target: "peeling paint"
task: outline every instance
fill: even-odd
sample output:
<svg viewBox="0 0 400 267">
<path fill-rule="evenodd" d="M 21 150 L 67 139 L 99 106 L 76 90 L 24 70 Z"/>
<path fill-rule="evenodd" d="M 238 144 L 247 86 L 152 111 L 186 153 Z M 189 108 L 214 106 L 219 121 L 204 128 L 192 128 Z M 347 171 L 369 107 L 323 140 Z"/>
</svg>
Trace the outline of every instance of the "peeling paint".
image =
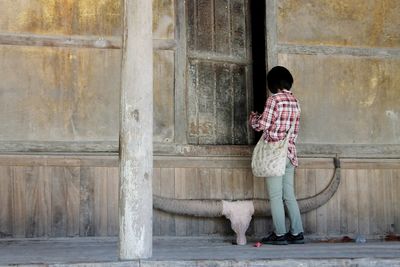
<svg viewBox="0 0 400 267">
<path fill-rule="evenodd" d="M 399 142 L 400 140 L 400 111 L 398 112 L 391 110 L 387 110 L 385 113 L 390 122 L 392 129 L 393 135 Z"/>
<path fill-rule="evenodd" d="M 174 10 L 175 5 L 174 0 L 163 0 L 161 1 L 157 0 L 153 0 L 153 38 L 158 39 L 174 39 L 175 21 L 175 8 Z"/>
<path fill-rule="evenodd" d="M 1 81 L 0 90 L 3 94 L 0 99 L 0 129 L 2 140 L 88 141 L 101 140 L 118 140 L 118 125 L 120 65 L 120 51 L 115 50 L 103 51 L 92 49 L 79 50 L 67 48 L 33 47 L 19 46 L 1 46 L 0 51 L 0 77 Z"/>
<path fill-rule="evenodd" d="M 298 97 L 302 107 L 302 122 L 299 135 L 299 143 L 360 144 L 398 144 L 400 140 L 400 123 L 399 106 L 400 92 L 399 87 L 400 81 L 399 77 L 400 65 L 399 59 L 380 59 L 348 56 L 300 55 L 290 55 L 286 54 L 278 56 L 279 64 L 283 64 L 291 70 L 295 79 L 293 92 Z"/>
<path fill-rule="evenodd" d="M 17 0 L 13 1 L 0 1 L 0 9 L 2 12 L 2 18 L 0 22 L 0 30 L 4 32 L 28 32 L 40 34 L 82 35 L 86 34 L 93 35 L 109 35 L 120 36 L 122 32 L 122 0 L 37 0 L 33 1 Z"/>
<path fill-rule="evenodd" d="M 372 77 L 370 80 L 370 87 L 369 87 L 367 96 L 363 98 L 360 102 L 360 105 L 363 107 L 369 107 L 373 105 L 377 97 L 378 89 L 378 85 L 379 79 L 376 77 Z"/>
<path fill-rule="evenodd" d="M 310 0 L 299 1 L 295 0 L 280 0 L 278 3 L 278 31 L 279 41 L 285 43 L 298 43 L 314 45 L 332 45 L 380 47 L 399 47 L 400 43 L 400 20 L 398 15 L 400 11 L 400 2 L 391 0 L 355 0 L 351 1 L 345 0 L 334 0 L 330 1 Z"/>
<path fill-rule="evenodd" d="M 131 118 L 132 116 L 134 118 L 136 122 L 139 122 L 139 113 L 140 115 L 139 110 L 135 109 L 131 114 Z"/>
</svg>

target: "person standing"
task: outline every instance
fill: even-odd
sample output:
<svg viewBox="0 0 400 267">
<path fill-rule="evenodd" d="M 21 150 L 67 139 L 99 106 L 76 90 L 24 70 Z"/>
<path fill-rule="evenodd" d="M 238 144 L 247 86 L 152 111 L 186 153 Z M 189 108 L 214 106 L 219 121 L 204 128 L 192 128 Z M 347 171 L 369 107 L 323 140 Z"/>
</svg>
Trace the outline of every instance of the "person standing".
<svg viewBox="0 0 400 267">
<path fill-rule="evenodd" d="M 274 231 L 266 237 L 262 238 L 261 242 L 265 244 L 281 245 L 294 244 L 304 244 L 303 228 L 300 213 L 294 190 L 294 170 L 298 165 L 298 161 L 295 143 L 298 135 L 301 109 L 298 101 L 290 90 L 291 90 L 293 82 L 293 78 L 289 70 L 281 66 L 276 66 L 269 71 L 267 75 L 267 80 L 268 88 L 272 94 L 267 100 L 262 114 L 251 112 L 249 121 L 252 128 L 256 131 L 263 132 L 262 137 L 264 141 L 269 143 L 284 140 L 293 122 L 295 122 L 294 129 L 289 139 L 286 167 L 284 175 L 266 178 L 267 187 L 271 208 Z M 290 223 L 290 230 L 286 231 L 284 204 L 286 206 Z"/>
</svg>

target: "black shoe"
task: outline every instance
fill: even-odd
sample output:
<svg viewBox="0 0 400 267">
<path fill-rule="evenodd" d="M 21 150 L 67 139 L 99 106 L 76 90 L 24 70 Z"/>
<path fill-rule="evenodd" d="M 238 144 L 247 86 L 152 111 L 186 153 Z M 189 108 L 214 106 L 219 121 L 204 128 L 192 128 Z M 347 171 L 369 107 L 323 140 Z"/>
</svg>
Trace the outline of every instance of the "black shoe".
<svg viewBox="0 0 400 267">
<path fill-rule="evenodd" d="M 296 235 L 294 235 L 289 232 L 285 234 L 285 238 L 289 244 L 302 244 L 306 243 L 304 242 L 304 238 L 303 233 L 300 233 Z"/>
<path fill-rule="evenodd" d="M 277 236 L 274 232 L 267 237 L 262 238 L 261 242 L 264 244 L 281 245 L 288 245 L 288 243 L 285 237 L 287 235 Z"/>
</svg>

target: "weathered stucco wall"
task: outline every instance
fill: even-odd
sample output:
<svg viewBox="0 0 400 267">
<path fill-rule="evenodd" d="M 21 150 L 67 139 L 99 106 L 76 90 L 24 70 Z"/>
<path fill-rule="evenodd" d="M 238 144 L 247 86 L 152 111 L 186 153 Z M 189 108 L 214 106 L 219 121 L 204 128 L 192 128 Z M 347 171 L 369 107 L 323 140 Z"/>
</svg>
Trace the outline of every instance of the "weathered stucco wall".
<svg viewBox="0 0 400 267">
<path fill-rule="evenodd" d="M 351 1 L 343 0 L 326 1 L 312 0 L 301 1 L 291 0 L 279 0 L 278 27 L 279 40 L 281 43 L 296 44 L 323 45 L 355 46 L 358 47 L 391 47 L 398 48 L 400 43 L 400 20 L 398 15 L 400 12 L 400 5 L 398 1 L 388 0 L 355 0 Z"/>
<path fill-rule="evenodd" d="M 367 57 L 311 55 L 297 55 L 279 54 L 279 63 L 294 71 L 295 87 L 294 91 L 301 102 L 303 111 L 300 137 L 299 141 L 304 143 L 353 144 L 375 144 L 400 143 L 400 75 L 400 61 L 395 59 L 380 59 Z"/>
<path fill-rule="evenodd" d="M 119 92 L 120 52 L 115 50 L 79 49 L 18 46 L 0 46 L 0 66 L 1 70 L 0 97 L 0 140 L 27 140 L 58 141 L 73 140 L 78 141 L 99 140 L 114 140 L 118 133 L 118 112 Z"/>
<path fill-rule="evenodd" d="M 1 1 L 0 6 L 1 13 L 0 26 L 1 41 L 13 40 L 4 45 L 0 44 L 0 81 L 0 141 L 107 141 L 118 140 L 120 71 L 121 53 L 119 49 L 98 49 L 94 47 L 83 47 L 81 40 L 92 40 L 101 42 L 102 38 L 120 38 L 122 30 L 121 17 L 122 10 L 121 1 L 94 1 L 90 0 L 76 1 L 69 0 L 63 1 L 20 0 L 16 1 Z"/>
<path fill-rule="evenodd" d="M 27 142 L 34 147 L 39 147 L 44 150 L 54 150 L 53 145 L 48 141 L 56 141 L 80 143 L 85 142 L 99 142 L 97 150 L 118 150 L 120 80 L 122 21 L 122 1 L 106 0 L 99 1 L 87 0 L 44 1 L 40 0 L 0 1 L 1 16 L 0 21 L 0 82 L 0 140 L 5 148 L 29 150 L 27 145 L 12 146 L 10 142 Z M 154 141 L 162 143 L 174 142 L 174 130 L 175 42 L 175 1 L 167 1 L 153 1 L 154 16 L 153 23 L 153 36 L 156 41 L 154 53 L 154 116 Z M 70 150 L 67 144 L 57 149 Z M 32 145 L 41 142 L 48 142 L 44 145 Z M 82 146 L 78 146 L 75 150 L 81 150 Z M 108 142 L 104 146 L 101 142 Z"/>
<path fill-rule="evenodd" d="M 400 16 L 400 1 L 341 1 L 321 1 L 309 0 L 305 1 L 281 0 L 277 2 L 277 30 L 274 42 L 277 64 L 287 66 L 294 74 L 294 91 L 301 101 L 302 107 L 302 122 L 299 142 L 317 144 L 400 144 Z"/>
<path fill-rule="evenodd" d="M 0 31 L 4 32 L 19 33 L 29 33 L 54 35 L 120 35 L 122 30 L 121 15 L 122 9 L 120 0 L 59 0 L 16 0 L 12 1 L 0 1 L 0 8 L 2 15 L 0 21 Z"/>
</svg>

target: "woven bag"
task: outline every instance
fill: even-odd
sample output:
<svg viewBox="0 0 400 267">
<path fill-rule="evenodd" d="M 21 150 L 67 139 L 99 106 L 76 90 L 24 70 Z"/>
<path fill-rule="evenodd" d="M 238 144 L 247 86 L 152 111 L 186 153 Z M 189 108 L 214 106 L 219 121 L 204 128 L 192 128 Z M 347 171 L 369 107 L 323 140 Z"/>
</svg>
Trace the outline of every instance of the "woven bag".
<svg viewBox="0 0 400 267">
<path fill-rule="evenodd" d="M 280 176 L 284 175 L 286 166 L 286 161 L 288 149 L 289 138 L 293 131 L 296 118 L 295 118 L 286 136 L 283 140 L 276 142 L 271 143 L 267 143 L 262 136 L 255 147 L 252 156 L 252 160 L 251 164 L 253 175 L 257 177 L 267 177 Z"/>
</svg>

